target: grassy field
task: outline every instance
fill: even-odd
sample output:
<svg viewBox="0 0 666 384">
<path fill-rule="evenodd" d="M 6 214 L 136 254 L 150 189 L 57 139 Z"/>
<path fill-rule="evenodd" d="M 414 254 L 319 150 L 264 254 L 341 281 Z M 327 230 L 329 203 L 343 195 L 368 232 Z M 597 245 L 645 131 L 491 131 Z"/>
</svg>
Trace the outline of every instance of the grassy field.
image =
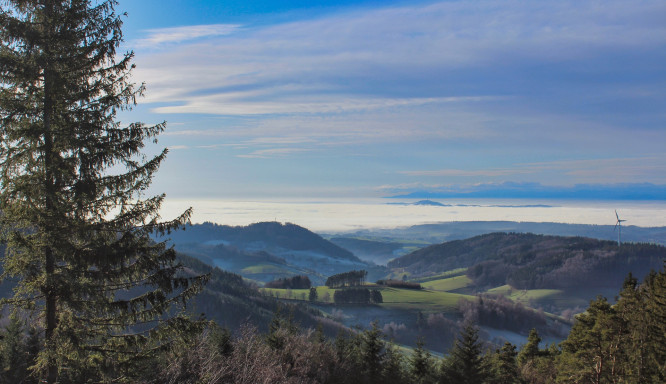
<svg viewBox="0 0 666 384">
<path fill-rule="evenodd" d="M 278 273 L 282 273 L 289 272 L 288 270 L 275 265 L 269 264 L 256 264 L 258 265 L 253 265 L 242 269 L 241 272 L 243 274 L 259 274 Z"/>
<path fill-rule="evenodd" d="M 261 291 L 269 295 L 274 296 L 279 298 L 301 300 L 304 293 L 306 301 L 309 297 L 309 289 L 295 289 L 291 290 L 287 289 L 265 288 L 260 288 L 260 292 Z M 336 289 L 331 289 L 325 286 L 316 287 L 318 295 L 318 299 L 317 302 L 324 303 L 333 303 L 333 296 Z"/>
<path fill-rule="evenodd" d="M 420 290 L 400 289 L 392 288 L 381 288 L 384 303 L 381 306 L 394 309 L 420 310 L 424 312 L 445 312 L 450 313 L 456 311 L 459 300 L 464 298 L 471 300 L 475 298 L 472 296 L 424 289 Z"/>
<path fill-rule="evenodd" d="M 367 288 L 380 290 L 383 298 L 383 302 L 380 306 L 392 309 L 419 310 L 426 312 L 445 312 L 449 313 L 455 311 L 459 300 L 463 298 L 473 300 L 473 296 L 459 294 L 425 289 L 421 290 L 401 289 L 377 286 L 372 285 Z M 267 288 L 261 288 L 261 292 L 284 299 L 303 300 L 309 298 L 309 290 L 305 289 L 297 289 L 291 290 Z M 318 294 L 318 303 L 333 303 L 333 298 L 335 290 L 324 286 L 316 287 Z"/>
<path fill-rule="evenodd" d="M 458 276 L 452 277 L 435 280 L 428 281 L 421 284 L 424 288 L 437 291 L 441 291 L 448 292 L 459 289 L 469 286 L 473 282 L 465 275 L 460 275 Z"/>
<path fill-rule="evenodd" d="M 509 298 L 515 301 L 520 302 L 526 305 L 536 302 L 545 300 L 552 299 L 563 294 L 563 290 L 549 289 L 544 289 L 522 290 L 513 288 L 507 285 L 506 285 L 488 290 L 487 293 L 501 295 Z"/>
<path fill-rule="evenodd" d="M 504 296 L 514 301 L 519 302 L 527 306 L 538 308 L 541 307 L 555 306 L 559 308 L 573 308 L 577 306 L 585 307 L 590 303 L 586 300 L 578 296 L 585 296 L 587 293 L 581 293 L 577 295 L 560 290 L 552 289 L 544 289 L 524 290 L 512 288 L 508 284 L 488 290 L 487 293 Z"/>
<path fill-rule="evenodd" d="M 422 283 L 431 281 L 436 280 L 452 277 L 463 275 L 467 272 L 467 268 L 460 268 L 448 271 L 435 275 L 420 278 L 412 279 L 408 281 L 413 282 Z"/>
</svg>

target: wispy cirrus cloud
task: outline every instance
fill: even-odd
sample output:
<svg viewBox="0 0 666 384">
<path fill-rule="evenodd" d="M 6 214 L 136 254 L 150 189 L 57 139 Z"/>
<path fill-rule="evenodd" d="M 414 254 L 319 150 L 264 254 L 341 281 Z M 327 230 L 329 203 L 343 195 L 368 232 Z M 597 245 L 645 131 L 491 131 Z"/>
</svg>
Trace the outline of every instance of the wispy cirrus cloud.
<svg viewBox="0 0 666 384">
<path fill-rule="evenodd" d="M 459 1 L 455 0 L 347 8 L 337 12 L 321 12 L 311 18 L 302 15 L 272 18 L 273 23 L 182 27 L 151 31 L 146 36 L 147 45 L 137 47 L 137 79 L 148 84 L 146 102 L 153 113 L 186 123 L 168 128 L 164 136 L 167 144 L 189 146 L 193 151 L 205 148 L 211 164 L 229 160 L 241 181 L 248 174 L 291 185 L 302 183 L 295 175 L 311 174 L 323 189 L 345 182 L 366 186 L 420 183 L 425 185 L 500 183 L 508 181 L 563 185 L 578 183 L 661 182 L 666 178 L 664 147 L 666 132 L 663 128 L 666 87 L 666 63 L 666 3 L 660 0 L 586 2 L 553 0 L 530 2 L 515 0 Z M 284 178 L 274 175 L 278 163 L 286 168 Z"/>
<path fill-rule="evenodd" d="M 296 153 L 301 153 L 310 151 L 309 149 L 301 148 L 272 148 L 268 149 L 255 150 L 249 153 L 237 155 L 237 157 L 244 158 L 268 158 L 281 157 Z"/>
<path fill-rule="evenodd" d="M 243 26 L 236 24 L 211 24 L 209 25 L 199 25 L 175 27 L 155 29 L 151 29 L 144 31 L 148 36 L 135 41 L 135 45 L 142 48 L 159 46 L 163 44 L 189 42 L 196 39 L 222 36 L 231 34 L 239 30 Z"/>
<path fill-rule="evenodd" d="M 607 1 L 602 8 L 588 2 L 548 1 L 535 3 L 490 0 L 477 2 L 452 1 L 350 11 L 309 20 L 297 20 L 274 25 L 244 26 L 242 34 L 234 33 L 240 25 L 207 25 L 153 30 L 146 40 L 155 43 L 177 42 L 167 50 L 139 56 L 137 76 L 149 84 L 146 101 L 162 104 L 153 110 L 161 114 L 208 114 L 228 116 L 258 116 L 273 121 L 277 116 L 332 115 L 364 113 L 375 110 L 408 109 L 418 112 L 428 104 L 456 103 L 455 114 L 450 107 L 431 115 L 429 122 L 415 123 L 410 128 L 416 138 L 433 131 L 434 120 L 463 126 L 474 113 L 514 114 L 509 119 L 533 115 L 538 122 L 541 114 L 557 115 L 564 119 L 584 118 L 601 125 L 618 124 L 629 119 L 618 115 L 622 108 L 616 108 L 613 116 L 598 115 L 599 104 L 627 101 L 627 105 L 643 102 L 645 98 L 664 100 L 664 90 L 648 80 L 628 88 L 622 78 L 629 71 L 647 70 L 643 76 L 663 76 L 664 71 L 645 64 L 665 58 L 658 48 L 666 45 L 666 26 L 654 16 L 666 13 L 666 5 L 658 1 L 643 1 L 639 7 L 622 1 Z M 563 124 L 562 129 L 578 132 L 589 129 L 584 124 Z M 348 129 L 348 121 L 327 128 L 333 132 Z M 390 117 L 385 118 L 387 136 L 392 136 Z M 523 127 L 513 127 L 518 134 L 528 131 Z M 214 37 L 203 41 L 190 42 L 201 37 Z"/>
<path fill-rule="evenodd" d="M 302 98 L 303 97 L 282 98 L 278 100 L 266 100 L 265 95 L 261 95 L 260 100 L 256 100 L 257 92 L 238 93 L 198 96 L 191 97 L 185 104 L 174 106 L 168 106 L 155 108 L 155 113 L 188 113 L 217 114 L 230 116 L 301 114 L 324 114 L 345 113 L 420 106 L 428 104 L 480 102 L 500 99 L 500 97 L 486 96 L 462 97 L 446 97 L 402 98 L 384 97 L 380 98 L 366 97 L 335 96 Z M 279 94 L 279 89 L 271 91 Z"/>
<path fill-rule="evenodd" d="M 415 171 L 401 171 L 398 173 L 410 176 L 443 177 L 449 177 L 453 176 L 458 177 L 493 177 L 508 176 L 523 173 L 530 173 L 534 171 L 523 169 L 507 168 L 505 169 L 490 169 L 474 170 L 452 169 L 429 170 Z"/>
</svg>

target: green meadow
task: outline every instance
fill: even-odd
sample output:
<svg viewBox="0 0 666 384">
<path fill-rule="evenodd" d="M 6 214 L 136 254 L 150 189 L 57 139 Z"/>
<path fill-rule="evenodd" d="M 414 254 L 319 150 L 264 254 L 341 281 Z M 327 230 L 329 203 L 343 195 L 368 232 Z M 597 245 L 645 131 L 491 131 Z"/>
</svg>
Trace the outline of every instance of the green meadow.
<svg viewBox="0 0 666 384">
<path fill-rule="evenodd" d="M 391 309 L 418 310 L 428 313 L 437 312 L 444 312 L 448 313 L 455 312 L 460 299 L 474 300 L 474 296 L 460 294 L 426 289 L 418 290 L 393 288 L 371 285 L 368 288 L 381 290 L 383 299 L 383 303 L 379 306 Z M 261 291 L 269 295 L 285 299 L 300 300 L 307 299 L 309 295 L 309 290 L 305 289 L 297 289 L 291 290 L 285 289 L 261 288 Z M 335 290 L 324 286 L 316 287 L 318 294 L 318 303 L 333 303 L 333 297 Z"/>
<path fill-rule="evenodd" d="M 430 276 L 413 279 L 408 280 L 412 282 L 422 283 L 431 281 L 436 280 L 459 276 L 465 274 L 468 268 L 459 268 L 451 270 L 445 272 Z"/>
<path fill-rule="evenodd" d="M 458 276 L 429 281 L 421 283 L 422 287 L 432 290 L 448 292 L 468 287 L 473 281 L 463 274 Z"/>
<path fill-rule="evenodd" d="M 419 290 L 390 288 L 380 288 L 384 301 L 382 306 L 393 309 L 397 309 L 420 310 L 424 312 L 443 312 L 448 313 L 455 312 L 459 301 L 462 299 L 474 300 L 474 296 L 425 289 Z"/>
<path fill-rule="evenodd" d="M 242 269 L 241 272 L 243 274 L 252 274 L 283 273 L 288 272 L 288 270 L 275 265 L 269 264 L 256 264 L 258 265 L 253 265 Z"/>
</svg>

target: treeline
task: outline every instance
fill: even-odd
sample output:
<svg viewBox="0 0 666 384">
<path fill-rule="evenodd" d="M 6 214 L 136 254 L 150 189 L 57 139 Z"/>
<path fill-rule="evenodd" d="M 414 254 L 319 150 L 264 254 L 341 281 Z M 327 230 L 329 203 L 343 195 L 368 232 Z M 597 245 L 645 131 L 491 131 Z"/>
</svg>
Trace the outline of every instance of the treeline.
<svg viewBox="0 0 666 384">
<path fill-rule="evenodd" d="M 325 285 L 330 288 L 338 288 L 352 286 L 359 286 L 364 283 L 368 273 L 366 270 L 360 270 L 358 271 L 354 270 L 352 271 L 336 274 L 331 276 L 326 280 Z"/>
<path fill-rule="evenodd" d="M 383 302 L 383 298 L 381 292 L 378 290 L 371 290 L 367 288 L 350 288 L 348 289 L 344 289 L 336 290 L 334 294 L 334 302 L 337 304 L 378 304 Z"/>
<path fill-rule="evenodd" d="M 288 289 L 307 289 L 311 288 L 311 282 L 308 276 L 304 275 L 291 276 L 293 277 L 281 278 L 265 283 L 265 288 Z"/>
<path fill-rule="evenodd" d="M 519 289 L 541 289 L 546 288 L 567 289 L 620 286 L 629 270 L 640 276 L 646 275 L 651 269 L 658 268 L 662 260 L 666 259 L 666 247 L 650 244 L 623 244 L 618 248 L 617 243 L 583 238 L 555 238 L 543 236 L 545 241 L 508 248 L 494 258 L 480 262 L 469 268 L 466 275 L 479 287 L 494 286 L 507 284 Z"/>
<path fill-rule="evenodd" d="M 641 285 L 631 275 L 626 279 L 617 303 L 612 307 L 604 297 L 592 301 L 587 311 L 579 315 L 568 338 L 559 345 L 540 346 L 541 338 L 536 330 L 530 331 L 526 344 L 519 348 L 507 342 L 500 349 L 480 342 L 478 328 L 468 323 L 457 336 L 454 345 L 443 359 L 432 356 L 422 338 L 412 353 L 404 354 L 391 342 L 386 342 L 387 335 L 376 322 L 367 330 L 361 332 L 343 331 L 334 339 L 326 339 L 320 328 L 303 330 L 295 323 L 291 314 L 284 316 L 278 308 L 266 335 L 249 326 L 243 327 L 233 334 L 210 321 L 205 327 L 174 335 L 168 348 L 145 358 L 132 377 L 133 383 L 206 383 L 210 384 L 271 382 L 276 383 L 419 383 L 424 384 L 447 383 L 465 384 L 626 383 L 661 383 L 666 381 L 666 272 L 651 273 Z M 0 333 L 1 381 L 6 382 L 38 383 L 29 369 L 41 346 L 39 333 L 24 326 L 20 320 L 12 319 Z M 95 377 L 95 371 L 90 371 L 84 376 L 68 372 L 73 377 Z"/>
<path fill-rule="evenodd" d="M 458 310 L 465 322 L 476 324 L 482 326 L 486 326 L 497 329 L 502 329 L 520 333 L 533 328 L 537 329 L 540 333 L 560 337 L 565 337 L 570 328 L 570 324 L 558 319 L 553 319 L 549 321 L 543 311 L 527 307 L 519 302 L 515 302 L 503 296 L 487 295 L 479 295 L 476 300 L 460 300 L 458 304 Z"/>
<path fill-rule="evenodd" d="M 288 322 L 282 322 L 279 327 L 272 326 L 269 335 L 264 338 L 256 334 L 245 334 L 230 341 L 229 354 L 252 351 L 255 355 L 224 359 L 199 358 L 201 362 L 220 365 L 219 371 L 229 375 L 237 375 L 242 365 L 228 366 L 232 364 L 248 364 L 249 370 L 257 369 L 253 381 L 326 383 L 410 383 L 433 384 L 437 383 L 476 384 L 528 383 L 532 384 L 559 383 L 666 383 L 666 272 L 652 273 L 640 285 L 632 275 L 626 279 L 616 305 L 611 306 L 604 297 L 592 301 L 587 311 L 579 315 L 568 338 L 558 345 L 542 346 L 539 331 L 532 330 L 525 345 L 520 348 L 507 342 L 501 348 L 488 346 L 480 341 L 478 329 L 468 323 L 464 325 L 452 348 L 443 359 L 432 356 L 421 339 L 412 354 L 403 354 L 392 343 L 384 341 L 387 335 L 376 322 L 365 332 L 340 334 L 333 342 L 315 331 L 302 332 Z M 476 302 L 480 313 L 500 312 L 508 309 L 508 303 L 483 297 L 483 303 Z M 204 367 L 192 361 L 197 355 L 182 354 L 182 363 L 194 378 L 197 371 L 210 372 L 210 367 Z M 432 316 L 422 317 L 421 323 L 442 320 L 443 326 L 451 322 Z M 220 379 L 214 383 L 243 382 L 236 376 L 231 379 Z M 249 348 L 244 344 L 251 341 L 254 348 Z"/>
<path fill-rule="evenodd" d="M 417 283 L 404 281 L 400 280 L 390 279 L 385 280 L 377 280 L 376 284 L 395 288 L 408 289 L 414 289 L 418 290 L 422 289 L 421 284 Z"/>
</svg>

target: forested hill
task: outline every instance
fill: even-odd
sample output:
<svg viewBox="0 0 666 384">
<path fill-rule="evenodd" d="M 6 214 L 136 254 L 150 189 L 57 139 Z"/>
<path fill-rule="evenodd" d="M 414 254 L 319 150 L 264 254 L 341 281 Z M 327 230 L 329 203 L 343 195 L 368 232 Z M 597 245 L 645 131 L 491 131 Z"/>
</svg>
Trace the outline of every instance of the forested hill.
<svg viewBox="0 0 666 384">
<path fill-rule="evenodd" d="M 277 311 L 278 302 L 272 298 L 261 294 L 255 286 L 245 282 L 241 276 L 208 265 L 190 256 L 180 253 L 177 260 L 184 265 L 186 274 L 196 275 L 209 274 L 210 278 L 204 287 L 203 291 L 194 297 L 188 306 L 193 315 L 204 313 L 206 319 L 213 320 L 218 324 L 231 330 L 239 330 L 241 326 L 251 324 L 263 332 L 268 332 L 268 325 Z M 305 329 L 318 327 L 320 323 L 324 332 L 332 337 L 345 328 L 336 323 L 321 318 L 319 312 L 311 310 L 304 306 L 289 305 L 280 309 L 295 322 Z"/>
<path fill-rule="evenodd" d="M 391 261 L 387 266 L 392 269 L 403 269 L 414 277 L 432 275 L 458 268 L 468 268 L 467 274 L 478 287 L 489 287 L 507 284 L 522 289 L 554 288 L 561 289 L 574 289 L 579 286 L 590 287 L 616 287 L 621 285 L 623 280 L 630 271 L 636 276 L 642 277 L 652 269 L 659 270 L 666 259 L 666 247 L 649 244 L 624 243 L 620 246 L 615 242 L 579 237 L 567 237 L 509 233 L 493 233 L 474 237 L 466 240 L 457 240 L 427 247 Z"/>
<path fill-rule="evenodd" d="M 176 245 L 194 243 L 222 244 L 235 246 L 240 249 L 246 249 L 262 250 L 279 248 L 296 251 L 312 251 L 319 252 L 333 258 L 358 262 L 362 261 L 348 251 L 326 240 L 307 229 L 291 223 L 267 222 L 256 223 L 246 226 L 234 226 L 220 225 L 207 222 L 202 224 L 187 225 L 184 231 L 177 231 L 170 234 L 171 241 Z"/>
</svg>

